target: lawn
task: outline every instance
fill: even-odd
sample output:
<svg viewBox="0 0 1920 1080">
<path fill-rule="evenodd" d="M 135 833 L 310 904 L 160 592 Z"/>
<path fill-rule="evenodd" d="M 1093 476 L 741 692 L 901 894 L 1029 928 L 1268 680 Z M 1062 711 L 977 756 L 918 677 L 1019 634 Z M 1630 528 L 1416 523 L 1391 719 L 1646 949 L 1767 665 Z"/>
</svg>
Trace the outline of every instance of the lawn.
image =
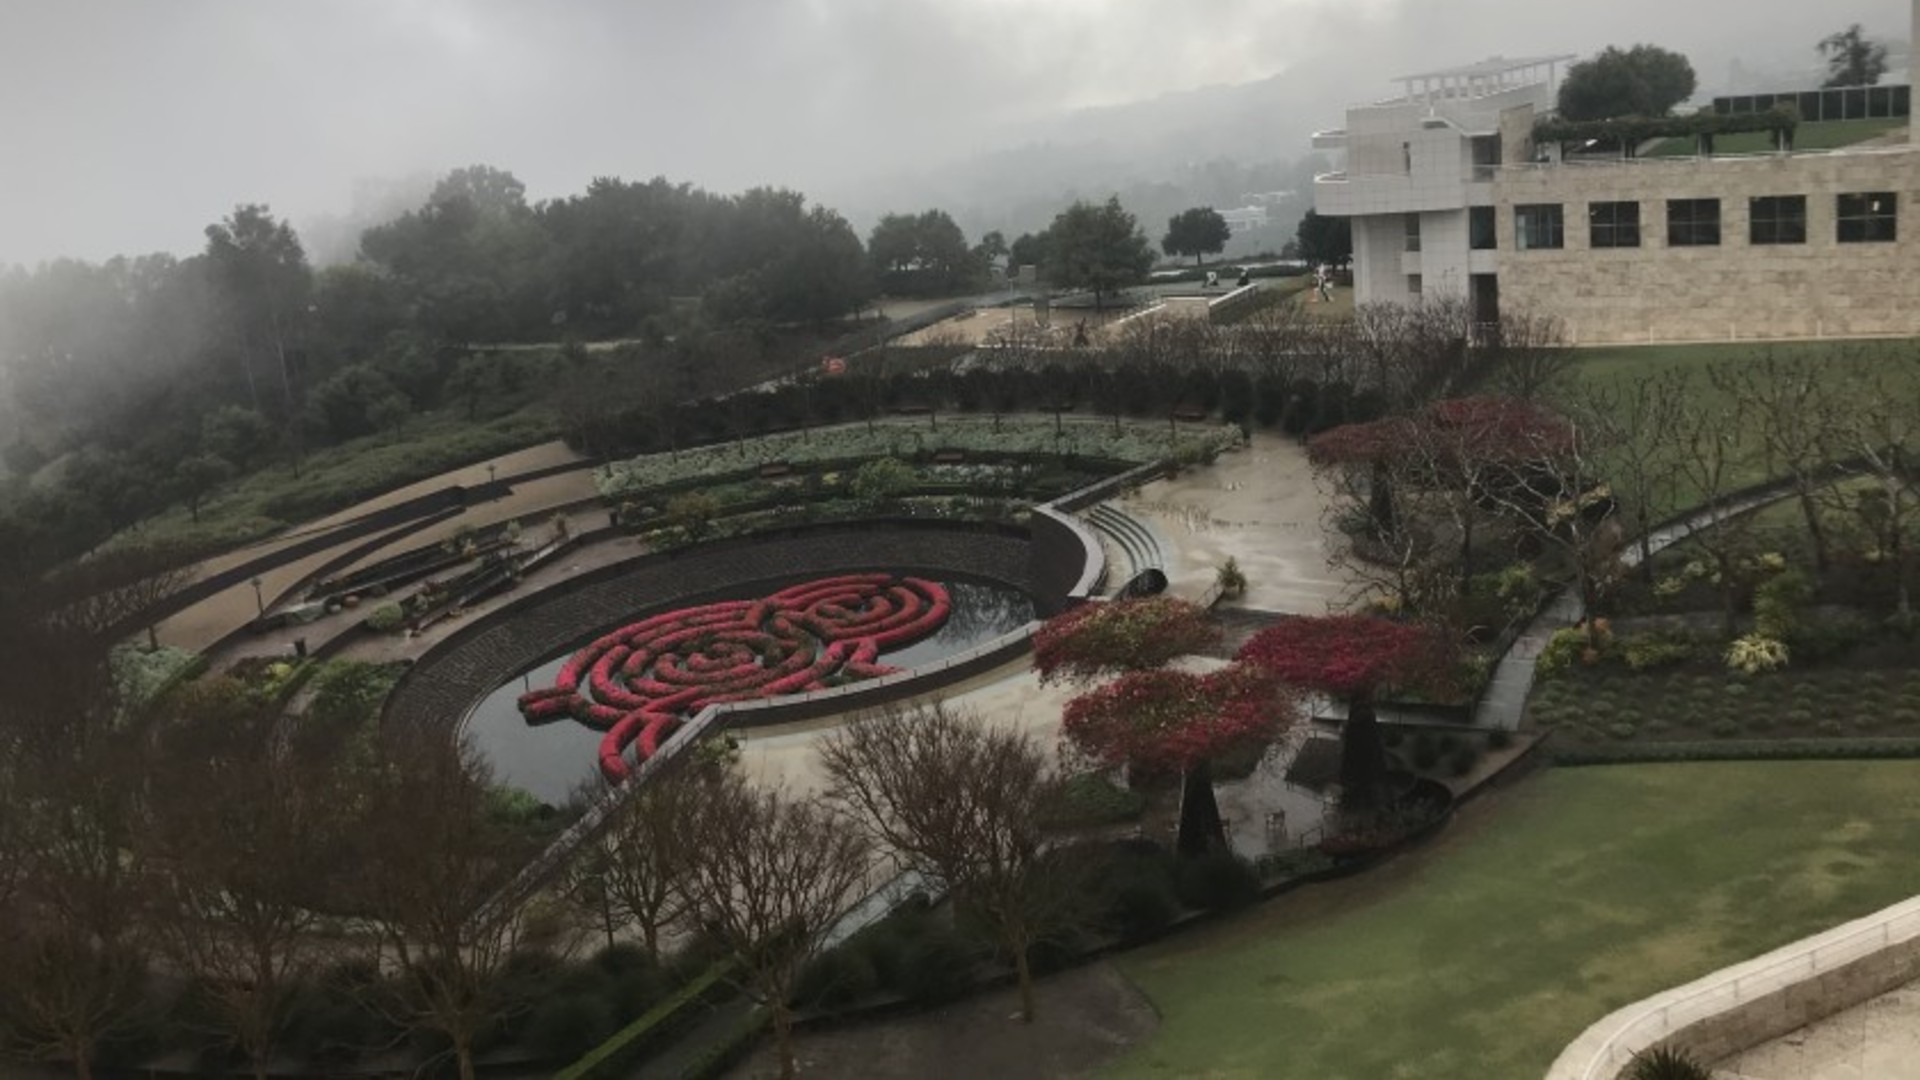
<svg viewBox="0 0 1920 1080">
<path fill-rule="evenodd" d="M 1820 151 L 1849 146 L 1907 126 L 1907 117 L 1812 122 L 1799 124 L 1793 136 L 1793 148 L 1797 151 Z M 1714 141 L 1714 156 L 1765 153 L 1774 150 L 1771 132 L 1759 131 L 1718 136 Z M 1697 154 L 1697 142 L 1691 138 L 1667 138 L 1648 150 L 1642 157 L 1688 157 Z"/>
<path fill-rule="evenodd" d="M 1216 927 L 1120 957 L 1118 962 L 1163 1016 L 1160 1031 L 1108 1072 L 1115 1077 L 1199 1076 L 1328 1080 L 1538 1078 L 1575 1034 L 1617 1007 L 1902 899 L 1920 889 L 1920 871 L 1909 855 L 1920 842 L 1920 762 L 1634 765 L 1553 770 L 1468 809 L 1429 847 L 1361 877 L 1293 893 Z"/>
<path fill-rule="evenodd" d="M 1693 399 L 1709 405 L 1726 397 L 1708 378 L 1708 369 L 1716 364 L 1752 360 L 1770 354 L 1788 358 L 1805 358 L 1837 374 L 1853 367 L 1880 364 L 1896 375 L 1920 380 L 1920 364 L 1885 364 L 1891 354 L 1912 355 L 1916 342 L 1909 340 L 1869 341 L 1830 340 L 1780 343 L 1710 343 L 1679 345 L 1613 346 L 1578 350 L 1574 375 L 1583 384 L 1612 384 L 1624 387 L 1645 381 L 1664 372 L 1681 371 L 1690 376 L 1688 392 Z M 1732 432 L 1748 452 L 1734 479 L 1737 484 L 1757 483 L 1769 477 L 1760 453 L 1758 423 L 1751 420 Z M 1654 511 L 1655 520 L 1699 504 L 1699 493 L 1683 486 L 1675 488 Z"/>
</svg>

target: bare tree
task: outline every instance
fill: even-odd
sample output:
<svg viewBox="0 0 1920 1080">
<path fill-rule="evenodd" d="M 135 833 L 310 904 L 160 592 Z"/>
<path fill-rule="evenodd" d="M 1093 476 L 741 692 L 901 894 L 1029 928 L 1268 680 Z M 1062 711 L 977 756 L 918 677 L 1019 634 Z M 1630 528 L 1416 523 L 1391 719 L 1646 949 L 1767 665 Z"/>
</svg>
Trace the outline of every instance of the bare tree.
<svg viewBox="0 0 1920 1080">
<path fill-rule="evenodd" d="M 182 970 L 199 976 L 209 1012 L 221 1034 L 246 1056 L 255 1077 L 265 1077 L 267 1062 L 287 1020 L 290 993 L 322 960 L 315 905 L 327 876 L 341 870 L 342 837 L 328 776 L 315 764 L 275 745 L 273 711 L 254 702 L 242 686 L 225 679 L 205 679 L 166 703 L 154 750 L 160 764 L 151 786 L 153 805 L 149 844 L 162 871 L 156 875 L 155 936 L 161 948 Z"/>
<path fill-rule="evenodd" d="M 771 1013 L 783 1080 L 794 1077 L 792 992 L 803 966 L 825 946 L 827 936 L 866 880 L 873 849 L 863 832 L 848 828 L 828 806 L 817 800 L 796 798 L 778 789 L 755 789 L 730 773 L 704 787 L 688 829 L 690 859 L 678 885 L 693 916 L 720 939 L 738 959 L 744 981 Z"/>
<path fill-rule="evenodd" d="M 687 908 L 681 891 L 674 886 L 688 857 L 684 828 L 698 794 L 695 779 L 677 768 L 655 773 L 620 803 L 603 830 L 574 861 L 568 876 L 569 891 L 579 904 L 594 909 L 604 922 L 610 946 L 617 926 L 637 929 L 646 950 L 658 957 L 663 936 L 684 922 Z"/>
<path fill-rule="evenodd" d="M 1843 455 L 1857 457 L 1873 485 L 1852 494 L 1850 507 L 1872 532 L 1876 548 L 1893 567 L 1896 577 L 1896 612 L 1903 621 L 1912 619 L 1910 537 L 1920 512 L 1920 498 L 1912 489 L 1913 468 L 1920 459 L 1920 401 L 1916 401 L 1907 377 L 1920 358 L 1907 354 L 1905 371 L 1877 365 L 1858 369 L 1843 394 L 1848 406 L 1836 427 L 1836 445 Z"/>
<path fill-rule="evenodd" d="M 104 598 L 76 576 L 5 583 L 0 601 L 0 726 L 5 824 L 0 833 L 8 866 L 0 875 L 7 903 L 0 910 L 0 1015 L 5 1049 L 21 1057 L 68 1062 L 82 1078 L 91 1075 L 96 1047 L 136 1019 L 143 1002 L 149 940 L 138 928 L 147 898 L 147 862 L 137 844 L 148 768 L 134 717 L 123 715 L 105 664 L 112 626 L 143 610 L 149 595 L 142 586 L 107 583 Z"/>
<path fill-rule="evenodd" d="M 1489 476 L 1481 489 L 1492 503 L 1520 524 L 1524 534 L 1557 555 L 1582 600 L 1590 635 L 1598 635 L 1593 616 L 1619 562 L 1622 534 L 1613 512 L 1615 501 L 1601 480 L 1605 448 L 1601 433 L 1572 424 L 1534 427 L 1515 434 L 1531 448 L 1512 447 L 1499 461 L 1498 476 Z"/>
<path fill-rule="evenodd" d="M 1041 842 L 1039 817 L 1060 783 L 1043 750 L 1026 733 L 986 725 L 981 718 L 936 703 L 915 708 L 889 708 L 859 718 L 827 739 L 821 747 L 822 764 L 832 784 L 831 798 L 882 846 L 913 868 L 950 886 L 957 899 L 987 921 L 1014 964 L 1021 993 L 1022 1019 L 1030 1022 L 1035 1014 L 1030 952 L 1034 944 L 1069 921 L 1076 910 L 1069 863 L 1047 854 Z"/>
<path fill-rule="evenodd" d="M 488 772 L 468 743 L 451 741 L 444 732 L 404 730 L 386 733 L 382 764 L 366 803 L 365 832 L 370 840 L 360 871 L 374 925 L 400 967 L 396 999 L 380 1003 L 405 1027 L 435 1032 L 448 1040 L 461 1080 L 473 1080 L 475 1038 L 520 1005 L 500 978 L 503 967 L 520 942 L 523 918 L 519 908 L 495 908 L 487 904 L 531 853 L 527 840 L 487 814 Z"/>
<path fill-rule="evenodd" d="M 1723 630 L 1731 638 L 1737 631 L 1740 562 L 1749 553 L 1752 516 L 1733 504 L 1735 496 L 1748 481 L 1751 453 L 1740 441 L 1746 418 L 1742 402 L 1737 398 L 1718 402 L 1693 400 L 1681 409 L 1676 434 L 1678 476 L 1707 516 L 1704 525 L 1693 530 L 1687 539 L 1713 563 L 1722 602 Z"/>
<path fill-rule="evenodd" d="M 1824 575 L 1829 565 L 1829 543 L 1821 520 L 1820 495 L 1833 482 L 1831 464 L 1843 414 L 1857 407 L 1855 398 L 1836 396 L 1830 370 L 1801 358 L 1769 352 L 1756 360 L 1714 365 L 1707 370 L 1713 386 L 1723 394 L 1735 397 L 1761 437 L 1762 467 L 1766 476 L 1788 479 L 1800 508 L 1814 555 L 1816 571 Z"/>
<path fill-rule="evenodd" d="M 1664 372 L 1651 378 L 1620 382 L 1596 380 L 1582 384 L 1568 393 L 1572 418 L 1603 446 L 1606 472 L 1639 549 L 1638 569 L 1646 583 L 1653 582 L 1651 532 L 1662 509 L 1671 501 L 1678 472 L 1676 440 L 1681 429 L 1681 408 L 1691 392 L 1684 373 Z"/>
<path fill-rule="evenodd" d="M 28 809 L 26 820 L 15 823 L 20 882 L 0 936 L 0 1026 L 12 1053 L 32 1059 L 66 1061 L 82 1079 L 91 1076 L 97 1046 L 134 1023 L 143 1007 L 149 945 L 138 926 L 146 898 L 146 865 L 134 840 L 141 766 L 136 749 L 102 740 L 66 761 L 37 760 L 22 806 Z"/>
<path fill-rule="evenodd" d="M 1484 383 L 1490 393 L 1526 401 L 1535 401 L 1553 397 L 1566 383 L 1575 358 L 1567 342 L 1563 325 L 1554 317 L 1521 310 L 1503 311 L 1491 339 L 1483 343 Z"/>
</svg>

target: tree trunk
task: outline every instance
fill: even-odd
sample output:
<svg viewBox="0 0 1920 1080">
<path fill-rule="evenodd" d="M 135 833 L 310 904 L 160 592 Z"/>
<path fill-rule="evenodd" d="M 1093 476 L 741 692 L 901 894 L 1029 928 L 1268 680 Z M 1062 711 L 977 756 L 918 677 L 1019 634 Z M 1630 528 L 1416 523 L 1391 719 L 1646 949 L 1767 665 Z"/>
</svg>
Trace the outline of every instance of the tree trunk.
<svg viewBox="0 0 1920 1080">
<path fill-rule="evenodd" d="M 784 1002 L 770 997 L 777 1054 L 781 1080 L 792 1080 L 797 1074 L 797 1063 L 792 1044 L 792 1019 Z"/>
<path fill-rule="evenodd" d="M 1369 516 L 1376 538 L 1390 535 L 1395 529 L 1395 516 L 1391 486 L 1386 465 L 1383 461 L 1376 461 L 1371 468 L 1368 497 Z"/>
<path fill-rule="evenodd" d="M 1196 857 L 1226 846 L 1225 832 L 1212 783 L 1210 762 L 1202 759 L 1184 774 L 1176 849 L 1182 857 Z"/>
<path fill-rule="evenodd" d="M 1035 996 L 1027 942 L 1023 939 L 1012 949 L 1020 995 L 1020 1017 L 1022 1022 L 1031 1024 L 1035 1017 Z"/>
<path fill-rule="evenodd" d="M 1342 728 L 1341 782 L 1343 807 L 1369 811 L 1379 806 L 1386 770 L 1386 757 L 1371 694 L 1360 694 L 1350 702 L 1347 719 Z"/>
<path fill-rule="evenodd" d="M 1472 592 L 1472 506 L 1468 505 L 1461 517 L 1462 535 L 1460 554 L 1460 570 L 1461 592 L 1463 596 L 1470 596 Z"/>
<path fill-rule="evenodd" d="M 1810 490 L 1802 490 L 1799 500 L 1813 550 L 1816 574 L 1824 577 L 1828 568 L 1828 550 L 1823 528 L 1819 519 L 1819 514 Z"/>
<path fill-rule="evenodd" d="M 471 1040 L 464 1036 L 456 1040 L 455 1049 L 459 1080 L 475 1080 L 475 1069 L 472 1052 Z"/>
</svg>

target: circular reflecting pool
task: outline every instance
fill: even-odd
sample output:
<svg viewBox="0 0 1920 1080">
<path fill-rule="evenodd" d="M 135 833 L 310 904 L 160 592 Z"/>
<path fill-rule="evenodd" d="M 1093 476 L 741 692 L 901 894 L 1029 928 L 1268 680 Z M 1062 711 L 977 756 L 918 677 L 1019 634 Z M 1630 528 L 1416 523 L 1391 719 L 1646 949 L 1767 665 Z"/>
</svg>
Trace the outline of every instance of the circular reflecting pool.
<svg viewBox="0 0 1920 1080">
<path fill-rule="evenodd" d="M 518 705 L 522 695 L 552 687 L 569 659 L 598 635 L 587 634 L 571 648 L 499 684 L 468 716 L 464 730 L 495 771 L 495 782 L 523 789 L 545 801 L 559 804 L 583 784 L 600 785 L 598 755 L 605 733 L 566 717 L 530 724 Z M 937 630 L 901 646 L 880 651 L 876 662 L 890 668 L 914 669 L 964 651 L 1020 627 L 1035 618 L 1034 602 L 1024 593 L 1000 584 L 951 579 L 939 582 L 950 599 L 950 612 Z M 754 588 L 720 600 L 757 598 L 767 590 Z"/>
</svg>

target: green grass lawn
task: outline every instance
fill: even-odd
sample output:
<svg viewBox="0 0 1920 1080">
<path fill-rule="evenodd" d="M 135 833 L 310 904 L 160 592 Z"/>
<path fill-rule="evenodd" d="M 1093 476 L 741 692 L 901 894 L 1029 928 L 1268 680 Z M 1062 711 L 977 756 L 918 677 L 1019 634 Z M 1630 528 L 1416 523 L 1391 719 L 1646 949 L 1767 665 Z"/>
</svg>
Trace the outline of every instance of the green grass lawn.
<svg viewBox="0 0 1920 1080">
<path fill-rule="evenodd" d="M 1907 119 L 1902 117 L 1813 122 L 1800 124 L 1794 132 L 1793 147 L 1796 151 L 1817 151 L 1834 149 L 1858 143 L 1907 126 Z M 1718 136 L 1715 140 L 1714 151 L 1716 156 L 1724 155 L 1765 153 L 1773 150 L 1771 132 L 1759 131 Z M 1691 138 L 1667 138 L 1648 150 L 1642 157 L 1687 157 L 1697 154 L 1697 142 Z"/>
<path fill-rule="evenodd" d="M 1162 1029 L 1108 1072 L 1117 1077 L 1483 1080 L 1538 1078 L 1574 1035 L 1615 1008 L 1920 892 L 1920 762 L 1639 765 L 1553 770 L 1469 809 L 1426 849 L 1354 879 L 1308 888 L 1212 928 L 1119 957 L 1118 964 L 1160 1011 Z"/>
</svg>

